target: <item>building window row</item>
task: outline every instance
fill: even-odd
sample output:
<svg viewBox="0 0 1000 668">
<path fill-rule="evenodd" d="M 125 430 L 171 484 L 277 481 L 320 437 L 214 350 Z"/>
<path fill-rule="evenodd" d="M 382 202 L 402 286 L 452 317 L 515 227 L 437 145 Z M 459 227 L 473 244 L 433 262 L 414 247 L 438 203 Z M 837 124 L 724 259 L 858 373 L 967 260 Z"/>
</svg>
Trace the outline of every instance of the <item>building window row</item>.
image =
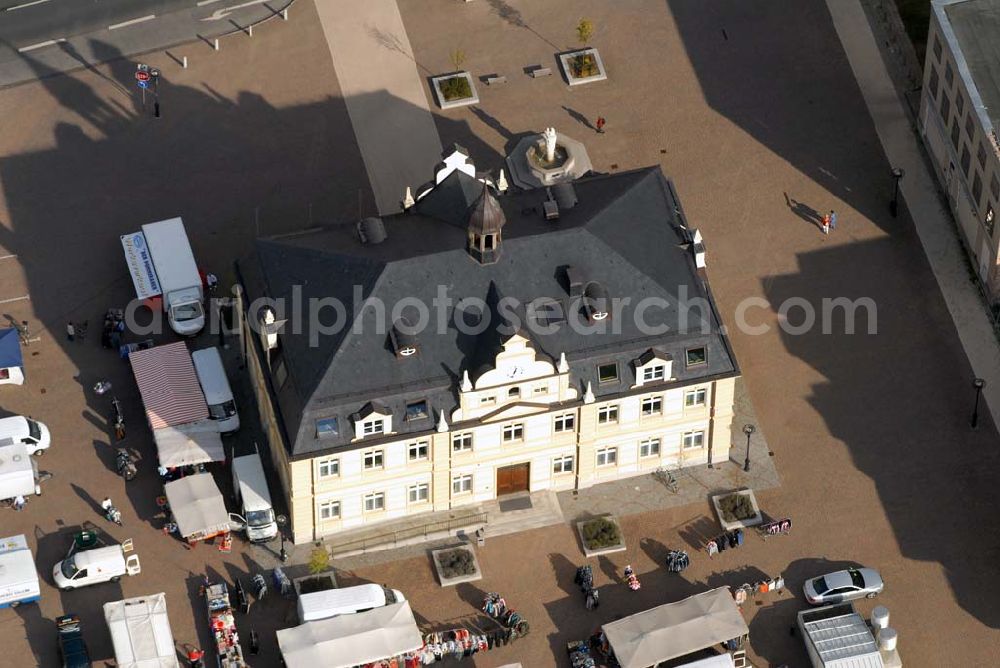
<svg viewBox="0 0 1000 668">
<path fill-rule="evenodd" d="M 600 407 L 598 410 L 598 424 L 606 425 L 607 424 L 617 424 L 619 417 L 619 406 L 615 404 Z"/>
<path fill-rule="evenodd" d="M 570 455 L 554 457 L 552 461 L 553 465 L 553 473 L 555 474 L 572 473 L 574 469 L 574 457 Z"/>
<path fill-rule="evenodd" d="M 662 413 L 663 401 L 662 396 L 654 396 L 641 399 L 641 412 L 643 416 L 661 415 Z"/>
<path fill-rule="evenodd" d="M 471 493 L 473 489 L 473 474 L 464 474 L 462 475 L 454 476 L 452 480 L 452 493 L 456 495 Z"/>
<path fill-rule="evenodd" d="M 383 450 L 374 450 L 364 452 L 362 458 L 364 470 L 373 470 L 382 469 L 384 466 L 384 454 Z"/>
<path fill-rule="evenodd" d="M 658 438 L 650 438 L 640 441 L 639 448 L 639 456 L 642 458 L 657 456 L 659 456 L 661 451 L 661 440 Z"/>
<path fill-rule="evenodd" d="M 571 432 L 575 430 L 575 414 L 571 413 L 561 415 L 554 417 L 554 432 L 558 433 L 565 432 Z"/>
<path fill-rule="evenodd" d="M 429 459 L 429 445 L 427 441 L 419 441 L 408 444 L 408 460 L 412 462 L 419 461 L 425 461 Z"/>
<path fill-rule="evenodd" d="M 452 448 L 453 452 L 471 452 L 473 448 L 473 432 L 464 432 L 460 433 L 454 434 L 452 438 Z"/>
<path fill-rule="evenodd" d="M 524 427 L 523 423 L 514 423 L 512 424 L 504 425 L 502 429 L 502 438 L 505 443 L 509 442 L 522 441 L 524 438 Z"/>
<path fill-rule="evenodd" d="M 701 407 L 706 405 L 707 392 L 707 388 L 698 388 L 698 389 L 686 391 L 684 397 L 684 405 L 686 408 Z"/>
</svg>

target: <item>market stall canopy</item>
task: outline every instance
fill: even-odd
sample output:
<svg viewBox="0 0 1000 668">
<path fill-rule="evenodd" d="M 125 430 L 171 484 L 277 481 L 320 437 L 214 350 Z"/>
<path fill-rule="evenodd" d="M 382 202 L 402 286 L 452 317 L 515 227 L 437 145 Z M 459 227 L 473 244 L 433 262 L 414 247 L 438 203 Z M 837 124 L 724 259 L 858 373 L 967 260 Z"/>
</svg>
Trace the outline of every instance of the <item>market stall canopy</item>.
<svg viewBox="0 0 1000 668">
<path fill-rule="evenodd" d="M 179 664 L 166 607 L 165 593 L 107 603 L 103 606 L 106 621 L 112 638 L 117 666 L 124 668 L 178 668 Z"/>
<path fill-rule="evenodd" d="M 405 601 L 364 612 L 308 622 L 297 627 L 280 630 L 276 633 L 286 668 L 313 668 L 318 665 L 327 668 L 348 668 L 378 661 L 419 649 L 423 646 L 423 640 L 415 621 L 409 603 Z"/>
<path fill-rule="evenodd" d="M 158 451 L 160 466 L 170 468 L 225 460 L 225 454 L 217 423 L 211 419 L 193 423 L 155 429 L 153 435 Z"/>
<path fill-rule="evenodd" d="M 0 384 L 22 384 L 24 380 L 23 371 L 23 361 L 18 332 L 13 328 L 0 329 Z"/>
<path fill-rule="evenodd" d="M 186 537 L 200 533 L 207 534 L 215 534 L 228 530 L 230 526 L 230 518 L 222 496 L 210 473 L 202 473 L 184 477 L 165 484 L 164 489 L 172 513 L 181 536 Z"/>
<path fill-rule="evenodd" d="M 622 668 L 645 668 L 713 646 L 748 634 L 748 627 L 728 588 L 722 587 L 673 603 L 663 605 L 604 625 L 602 629 Z"/>
<path fill-rule="evenodd" d="M 153 430 L 205 420 L 209 417 L 208 408 L 194 368 L 191 356 L 184 341 L 133 352 L 129 357 L 150 425 Z"/>
</svg>

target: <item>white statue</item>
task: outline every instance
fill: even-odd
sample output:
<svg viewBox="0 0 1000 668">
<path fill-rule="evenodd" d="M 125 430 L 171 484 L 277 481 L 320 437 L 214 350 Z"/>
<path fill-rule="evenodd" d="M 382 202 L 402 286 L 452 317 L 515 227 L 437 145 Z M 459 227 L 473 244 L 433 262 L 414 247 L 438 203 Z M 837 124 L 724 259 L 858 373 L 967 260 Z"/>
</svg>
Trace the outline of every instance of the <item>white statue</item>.
<svg viewBox="0 0 1000 668">
<path fill-rule="evenodd" d="M 546 161 L 550 163 L 554 162 L 555 158 L 556 143 L 557 139 L 557 134 L 554 128 L 550 127 L 544 131 L 543 136 L 545 141 L 546 157 Z"/>
</svg>

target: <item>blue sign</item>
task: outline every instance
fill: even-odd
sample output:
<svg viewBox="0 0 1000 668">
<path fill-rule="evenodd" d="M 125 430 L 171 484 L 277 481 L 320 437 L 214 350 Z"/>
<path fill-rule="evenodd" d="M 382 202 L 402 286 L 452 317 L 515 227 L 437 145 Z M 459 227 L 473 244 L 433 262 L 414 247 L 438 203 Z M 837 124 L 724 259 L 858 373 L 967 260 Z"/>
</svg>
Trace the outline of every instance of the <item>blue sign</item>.
<svg viewBox="0 0 1000 668">
<path fill-rule="evenodd" d="M 121 240 L 125 253 L 126 261 L 139 299 L 146 299 L 161 294 L 159 282 L 145 238 L 142 232 L 139 232 L 121 236 Z"/>
<path fill-rule="evenodd" d="M 139 87 L 143 89 L 144 89 L 148 88 L 149 84 L 149 80 L 138 80 L 137 82 Z"/>
</svg>

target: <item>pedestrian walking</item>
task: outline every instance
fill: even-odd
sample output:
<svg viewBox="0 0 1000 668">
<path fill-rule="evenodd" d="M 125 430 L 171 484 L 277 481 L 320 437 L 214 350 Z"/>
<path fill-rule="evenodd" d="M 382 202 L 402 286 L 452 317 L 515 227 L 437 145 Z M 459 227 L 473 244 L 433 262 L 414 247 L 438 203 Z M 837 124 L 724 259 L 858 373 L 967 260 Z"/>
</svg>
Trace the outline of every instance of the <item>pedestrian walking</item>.
<svg viewBox="0 0 1000 668">
<path fill-rule="evenodd" d="M 598 116 L 596 120 L 596 129 L 597 133 L 604 134 L 604 128 L 606 124 L 606 119 L 602 116 Z"/>
<path fill-rule="evenodd" d="M 75 328 L 72 322 L 68 322 L 66 328 L 67 335 L 67 339 L 71 342 L 75 340 L 75 334 L 76 336 Z"/>
<path fill-rule="evenodd" d="M 830 224 L 830 230 L 835 231 L 837 226 L 837 215 L 834 210 L 830 210 L 829 214 Z"/>
<path fill-rule="evenodd" d="M 830 213 L 823 216 L 821 224 L 821 228 L 824 234 L 829 234 L 831 221 Z"/>
</svg>

